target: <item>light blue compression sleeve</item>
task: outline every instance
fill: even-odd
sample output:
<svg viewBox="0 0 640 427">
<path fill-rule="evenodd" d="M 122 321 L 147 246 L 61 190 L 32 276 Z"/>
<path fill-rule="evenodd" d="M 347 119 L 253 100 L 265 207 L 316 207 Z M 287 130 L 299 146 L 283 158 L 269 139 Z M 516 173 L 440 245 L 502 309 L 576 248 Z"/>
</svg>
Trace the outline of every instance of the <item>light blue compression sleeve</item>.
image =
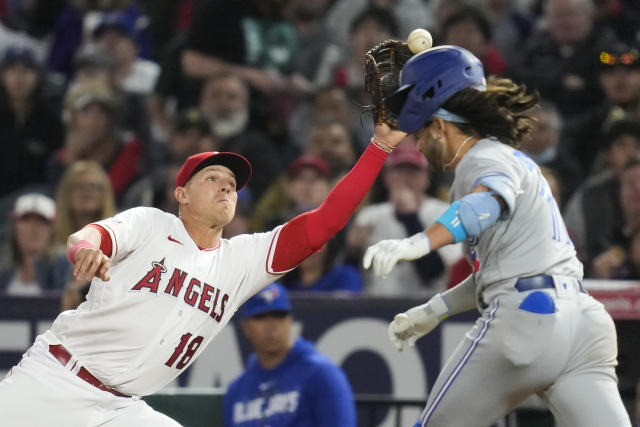
<svg viewBox="0 0 640 427">
<path fill-rule="evenodd" d="M 456 243 L 464 240 L 471 236 L 476 236 L 496 222 L 501 214 L 501 210 L 500 205 L 490 192 L 478 192 L 466 195 L 458 201 L 452 203 L 436 222 L 442 224 L 453 236 Z"/>
</svg>

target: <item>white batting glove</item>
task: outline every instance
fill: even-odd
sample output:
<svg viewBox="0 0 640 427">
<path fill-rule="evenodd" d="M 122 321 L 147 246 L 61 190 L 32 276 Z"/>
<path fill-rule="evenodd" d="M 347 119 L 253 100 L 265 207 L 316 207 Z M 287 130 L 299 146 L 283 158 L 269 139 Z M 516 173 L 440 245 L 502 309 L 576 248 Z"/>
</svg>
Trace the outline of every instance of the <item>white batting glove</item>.
<svg viewBox="0 0 640 427">
<path fill-rule="evenodd" d="M 428 237 L 424 232 L 420 232 L 408 238 L 383 240 L 369 247 L 365 253 L 363 260 L 363 265 L 366 270 L 373 265 L 373 271 L 376 276 L 385 278 L 388 275 L 399 260 L 414 260 L 422 257 L 428 254 L 431 250 L 430 242 Z"/>
<path fill-rule="evenodd" d="M 441 321 L 447 317 L 449 313 L 447 304 L 443 297 L 439 293 L 434 296 L 426 303 L 422 305 L 414 307 L 403 313 L 396 314 L 395 319 L 388 325 L 388 335 L 390 340 L 394 345 L 397 351 L 402 351 L 406 340 L 411 347 L 415 346 L 415 342 L 420 338 L 433 330 Z"/>
</svg>

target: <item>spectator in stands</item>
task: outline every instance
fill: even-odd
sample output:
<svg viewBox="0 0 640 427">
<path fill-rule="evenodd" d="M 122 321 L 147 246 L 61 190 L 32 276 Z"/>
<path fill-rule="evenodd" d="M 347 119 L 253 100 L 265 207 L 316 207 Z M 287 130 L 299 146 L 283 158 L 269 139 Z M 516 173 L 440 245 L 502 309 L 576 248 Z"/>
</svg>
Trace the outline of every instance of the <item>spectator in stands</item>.
<svg viewBox="0 0 640 427">
<path fill-rule="evenodd" d="M 211 123 L 212 133 L 220 142 L 219 150 L 235 152 L 247 158 L 252 165 L 253 173 L 262 179 L 252 180 L 248 185 L 252 199 L 259 198 L 272 180 L 276 177 L 280 169 L 280 159 L 275 145 L 271 141 L 266 134 L 257 129 L 250 121 L 249 94 L 248 87 L 242 79 L 228 71 L 223 71 L 209 77 L 204 84 L 201 94 L 199 108 Z"/>
<path fill-rule="evenodd" d="M 435 24 L 432 15 L 429 11 L 426 2 L 418 0 L 335 0 L 326 13 L 325 22 L 326 31 L 332 36 L 334 42 L 344 49 L 348 49 L 350 34 L 350 26 L 358 14 L 370 7 L 378 9 L 397 20 L 399 30 L 392 34 L 404 40 L 414 28 L 422 28 L 433 29 Z"/>
<path fill-rule="evenodd" d="M 163 210 L 177 214 L 178 205 L 173 194 L 175 187 L 175 177 L 180 167 L 189 156 L 206 151 L 221 151 L 220 141 L 212 135 L 210 122 L 198 108 L 190 108 L 177 115 L 172 126 L 171 136 L 166 145 L 164 156 L 158 156 L 161 161 L 142 177 L 128 190 L 123 199 L 122 205 L 123 209 L 139 206 L 153 206 Z"/>
<path fill-rule="evenodd" d="M 167 141 L 171 135 L 173 121 L 171 116 L 177 111 L 182 111 L 198 104 L 201 85 L 198 79 L 190 78 L 183 73 L 181 61 L 182 54 L 186 44 L 186 34 L 178 33 L 170 40 L 165 49 L 159 57 L 160 71 L 156 85 L 149 99 L 149 113 L 151 121 L 151 136 L 153 140 L 161 143 Z"/>
<path fill-rule="evenodd" d="M 496 49 L 492 43 L 492 35 L 490 22 L 481 9 L 471 6 L 465 6 L 450 15 L 443 23 L 441 29 L 441 34 L 442 44 L 460 46 L 468 50 L 482 61 L 485 73 L 501 76 L 505 74 L 506 70 L 506 62 L 500 52 Z"/>
<path fill-rule="evenodd" d="M 372 133 L 362 125 L 362 108 L 351 101 L 348 96 L 345 88 L 332 84 L 316 89 L 306 103 L 300 103 L 293 112 L 289 125 L 292 142 L 298 152 L 304 151 L 309 143 L 309 136 L 314 129 L 316 123 L 328 123 L 335 121 L 341 122 L 347 131 L 357 154 L 361 153 L 369 142 Z"/>
<path fill-rule="evenodd" d="M 308 143 L 304 151 L 307 154 L 318 157 L 325 161 L 328 167 L 332 181 L 336 182 L 348 172 L 355 163 L 358 153 L 351 135 L 348 129 L 343 122 L 335 118 L 330 118 L 325 120 L 318 120 L 312 127 L 310 131 Z"/>
<path fill-rule="evenodd" d="M 371 97 L 364 91 L 364 65 L 366 52 L 377 44 L 385 40 L 398 37 L 398 24 L 396 19 L 385 10 L 372 7 L 363 10 L 354 17 L 349 26 L 349 39 L 348 48 L 342 62 L 334 71 L 333 83 L 346 88 L 348 96 L 360 105 L 368 105 Z M 364 123 L 371 135 L 373 128 L 373 121 L 369 118 L 368 122 Z"/>
<path fill-rule="evenodd" d="M 269 218 L 265 221 L 265 229 L 268 230 L 291 219 L 301 213 L 317 208 L 325 198 L 331 189 L 331 185 L 329 170 L 325 162 L 321 159 L 317 157 L 307 156 L 301 156 L 290 165 L 287 171 L 285 183 L 285 190 L 286 200 L 277 211 L 273 212 Z"/>
<path fill-rule="evenodd" d="M 249 83 L 251 87 L 265 93 L 284 92 L 298 87 L 302 76 L 295 74 L 295 63 L 298 46 L 295 30 L 284 18 L 284 2 L 273 0 L 208 0 L 202 2 L 201 7 L 195 9 L 192 24 L 189 30 L 186 47 L 182 58 L 184 72 L 191 77 L 206 78 L 226 68 Z M 249 19 L 254 25 L 243 25 Z M 262 40 L 261 44 L 254 44 L 254 40 Z"/>
<path fill-rule="evenodd" d="M 280 281 L 291 291 L 306 292 L 340 292 L 359 293 L 362 291 L 363 285 L 359 269 L 353 265 L 338 261 L 340 250 L 338 240 L 328 242 L 319 252 L 317 252 L 311 255 L 306 259 L 294 270 L 286 274 Z"/>
<path fill-rule="evenodd" d="M 640 6 L 636 0 L 599 0 L 596 2 L 597 14 L 597 21 L 598 25 L 608 27 L 615 31 L 617 38 L 627 43 L 635 43 L 640 41 Z"/>
<path fill-rule="evenodd" d="M 247 82 L 252 91 L 251 110 L 260 124 L 260 128 L 271 136 L 280 138 L 286 135 L 289 106 L 295 96 L 311 92 L 313 86 L 296 69 L 299 45 L 295 29 L 285 18 L 286 3 L 279 0 L 205 0 L 196 7 L 182 56 L 183 71 L 187 77 L 205 79 L 224 70 L 228 71 Z"/>
<path fill-rule="evenodd" d="M 629 238 L 628 247 L 624 248 L 615 247 L 609 250 L 597 257 L 594 261 L 593 275 L 595 278 L 621 280 L 640 280 L 640 227 L 632 232 Z"/>
<path fill-rule="evenodd" d="M 627 257 L 627 251 L 633 247 L 633 237 L 636 230 L 640 228 L 640 159 L 633 159 L 626 165 L 620 179 L 620 207 L 621 215 L 619 219 L 620 227 L 602 230 L 599 234 L 602 251 L 597 253 L 593 261 L 591 272 L 591 277 L 602 278 L 613 278 L 619 272 Z"/>
<path fill-rule="evenodd" d="M 535 112 L 536 123 L 530 135 L 522 141 L 522 151 L 529 155 L 537 164 L 553 170 L 563 184 L 560 200 L 568 200 L 571 195 L 581 183 L 583 176 L 579 163 L 565 151 L 561 141 L 563 134 L 563 120 L 555 105 L 551 101 L 543 100 L 539 103 L 539 107 Z"/>
<path fill-rule="evenodd" d="M 55 228 L 55 243 L 64 252 L 66 248 L 66 239 L 74 230 L 78 230 L 90 223 L 116 215 L 115 201 L 109 178 L 100 164 L 94 161 L 80 160 L 73 163 L 64 173 L 57 188 L 56 196 L 57 218 Z M 89 282 L 81 282 L 73 280 L 70 276 L 65 279 L 61 305 L 61 310 L 74 309 L 84 300 L 89 288 Z"/>
<path fill-rule="evenodd" d="M 566 148 L 581 162 L 584 171 L 597 173 L 603 166 L 603 162 L 599 161 L 606 147 L 604 141 L 606 128 L 614 121 L 619 119 L 626 115 L 640 117 L 640 56 L 639 49 L 616 41 L 608 45 L 592 59 L 598 63 L 599 85 L 605 96 L 604 102 L 591 110 L 584 119 L 576 124 L 576 128 L 569 129 L 571 138 L 567 140 L 574 145 Z"/>
<path fill-rule="evenodd" d="M 47 292 L 61 292 L 66 281 L 71 275 L 71 265 L 66 259 L 64 252 L 55 250 L 53 242 L 54 222 L 56 218 L 56 210 L 55 201 L 41 193 L 29 193 L 21 196 L 16 200 L 11 217 L 11 229 L 8 240 L 9 248 L 0 270 L 0 292 L 9 295 L 37 296 Z"/>
<path fill-rule="evenodd" d="M 44 172 L 46 163 L 50 155 L 61 146 L 63 129 L 61 119 L 48 105 L 43 96 L 42 90 L 43 78 L 42 71 L 31 50 L 19 47 L 12 47 L 5 52 L 0 62 L 0 143 L 3 148 L 3 154 L 0 158 L 0 196 L 4 196 L 25 186 L 30 185 L 44 184 L 46 180 Z"/>
<path fill-rule="evenodd" d="M 148 18 L 134 0 L 82 0 L 78 1 L 65 2 L 65 7 L 57 16 L 48 54 L 48 69 L 69 79 L 73 74 L 73 57 L 81 46 L 84 40 L 91 38 L 91 33 L 101 21 L 103 15 L 116 12 L 122 15 L 126 21 L 136 28 L 136 43 L 139 49 L 140 58 L 151 58 L 151 37 L 148 30 Z"/>
<path fill-rule="evenodd" d="M 489 20 L 492 35 L 491 39 L 493 44 L 500 53 L 505 59 L 508 67 L 510 63 L 528 39 L 533 29 L 534 17 L 528 8 L 524 7 L 517 0 L 482 0 L 479 5 L 486 14 Z"/>
<path fill-rule="evenodd" d="M 613 231 L 622 227 L 622 216 L 619 197 L 620 179 L 627 161 L 640 157 L 640 121 L 632 119 L 623 119 L 613 123 L 608 130 L 606 140 L 606 167 L 602 172 L 593 175 L 578 189 L 567 203 L 563 214 L 568 230 L 579 256 L 585 267 L 585 276 L 590 276 L 590 268 L 593 257 L 609 248 Z"/>
<path fill-rule="evenodd" d="M 286 7 L 288 18 L 296 32 L 299 43 L 299 52 L 297 56 L 297 70 L 316 87 L 320 87 L 329 83 L 332 65 L 340 57 L 342 50 L 332 42 L 332 34 L 327 31 L 324 20 L 330 0 L 289 0 Z"/>
<path fill-rule="evenodd" d="M 597 65 L 593 60 L 598 56 L 604 45 L 615 38 L 613 32 L 605 28 L 594 28 L 595 11 L 593 0 L 545 0 L 543 4 L 545 26 L 531 36 L 521 51 L 520 56 L 514 65 L 513 74 L 514 78 L 523 81 L 528 87 L 538 89 L 543 97 L 555 103 L 565 120 L 576 120 L 596 106 L 602 101 L 602 93 L 597 89 Z"/>
<path fill-rule="evenodd" d="M 99 23 L 94 30 L 92 35 L 95 41 L 106 51 L 113 63 L 115 80 L 118 87 L 129 93 L 144 95 L 149 95 L 155 86 L 160 70 L 158 64 L 152 61 L 140 58 L 139 53 L 140 48 L 137 42 L 139 38 L 139 32 L 143 29 L 139 27 L 141 18 L 130 16 L 120 11 L 104 13 Z"/>
<path fill-rule="evenodd" d="M 352 262 L 360 266 L 363 252 L 371 243 L 386 239 L 410 236 L 429 226 L 446 210 L 448 205 L 443 201 L 427 196 L 427 190 L 430 184 L 427 160 L 418 150 L 413 137 L 409 135 L 389 156 L 383 170 L 383 183 L 388 192 L 388 201 L 367 205 L 359 212 L 348 231 L 347 242 Z M 396 266 L 386 279 L 377 279 L 372 275 L 365 275 L 365 292 L 391 295 L 403 293 L 424 294 L 435 292 L 444 289 L 444 278 L 449 267 L 463 255 L 458 244 L 445 251 L 441 249 L 415 261 Z"/>
<path fill-rule="evenodd" d="M 226 427 L 249 425 L 298 426 L 329 426 L 352 427 L 357 426 L 354 400 L 349 383 L 342 370 L 328 358 L 317 351 L 311 342 L 301 338 L 291 341 L 292 309 L 285 288 L 277 283 L 273 283 L 245 302 L 240 310 L 240 326 L 255 352 L 247 360 L 245 371 L 229 385 L 224 398 L 224 423 Z"/>
<path fill-rule="evenodd" d="M 55 229 L 55 242 L 62 246 L 66 246 L 66 239 L 74 230 L 78 230 L 90 223 L 116 215 L 115 201 L 109 178 L 100 164 L 94 161 L 82 160 L 75 162 L 66 170 L 61 179 L 56 192 L 57 218 Z"/>
<path fill-rule="evenodd" d="M 334 183 L 344 176 L 355 163 L 356 155 L 348 130 L 343 123 L 335 118 L 321 120 L 313 125 L 308 136 L 309 141 L 302 154 L 319 158 L 325 163 L 329 171 L 330 181 Z M 272 183 L 261 198 L 257 200 L 251 216 L 251 228 L 255 231 L 265 230 L 265 222 L 276 212 L 280 211 L 283 206 L 287 206 L 288 202 L 286 186 L 287 180 L 287 173 L 281 173 Z"/>
<path fill-rule="evenodd" d="M 114 62 L 108 52 L 102 46 L 92 43 L 87 43 L 81 46 L 74 57 L 73 66 L 73 77 L 71 85 L 89 81 L 102 81 L 106 84 L 111 86 L 118 98 L 123 99 L 120 104 L 121 112 L 118 116 L 119 121 L 118 126 L 124 131 L 129 131 L 141 138 L 141 140 L 147 142 L 150 137 L 150 126 L 147 118 L 148 98 L 146 94 L 141 94 L 125 90 L 117 85 Z M 159 151 L 157 147 L 150 147 L 148 154 L 148 164 L 157 161 L 155 153 Z"/>
<path fill-rule="evenodd" d="M 112 87 L 102 81 L 88 81 L 76 84 L 70 88 L 65 99 L 65 108 L 64 115 L 67 128 L 64 147 L 55 154 L 50 163 L 48 172 L 51 182 L 57 183 L 67 167 L 77 160 L 94 160 L 107 170 L 115 196 L 120 197 L 139 175 L 143 147 L 139 139 L 129 133 L 121 132 L 117 125 L 121 106 Z"/>
</svg>

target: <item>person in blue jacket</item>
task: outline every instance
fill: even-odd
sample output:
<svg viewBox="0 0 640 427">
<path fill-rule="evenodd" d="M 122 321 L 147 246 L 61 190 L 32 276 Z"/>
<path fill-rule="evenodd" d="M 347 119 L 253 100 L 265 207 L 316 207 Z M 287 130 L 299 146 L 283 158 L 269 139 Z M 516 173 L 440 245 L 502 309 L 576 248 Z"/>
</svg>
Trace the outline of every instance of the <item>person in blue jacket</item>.
<svg viewBox="0 0 640 427">
<path fill-rule="evenodd" d="M 242 330 L 254 349 L 247 362 L 245 371 L 229 385 L 224 400 L 224 421 L 226 427 L 236 426 L 309 427 L 337 426 L 346 427 L 356 426 L 356 413 L 352 391 L 344 372 L 327 357 L 316 350 L 312 343 L 300 337 L 292 343 L 290 337 L 292 320 L 291 307 L 285 288 L 277 282 L 268 286 L 244 303 L 240 310 Z"/>
</svg>

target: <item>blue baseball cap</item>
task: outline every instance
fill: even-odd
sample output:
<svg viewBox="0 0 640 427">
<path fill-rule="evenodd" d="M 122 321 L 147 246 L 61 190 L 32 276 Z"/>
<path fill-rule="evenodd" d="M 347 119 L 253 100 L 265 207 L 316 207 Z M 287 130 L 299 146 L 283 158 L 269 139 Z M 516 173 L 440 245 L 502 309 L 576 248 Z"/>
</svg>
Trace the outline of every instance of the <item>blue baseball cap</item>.
<svg viewBox="0 0 640 427">
<path fill-rule="evenodd" d="M 126 36 L 129 36 L 133 41 L 137 43 L 142 31 L 148 27 L 149 23 L 148 18 L 144 16 L 139 16 L 125 13 L 121 11 L 115 11 L 111 12 L 105 12 L 102 16 L 98 24 L 93 31 L 93 37 L 99 37 L 110 29 L 115 30 Z"/>
<path fill-rule="evenodd" d="M 12 46 L 6 49 L 0 61 L 0 67 L 4 69 L 16 64 L 20 64 L 36 70 L 39 69 L 39 64 L 32 49 L 24 46 L 19 46 Z"/>
<path fill-rule="evenodd" d="M 274 282 L 246 301 L 241 308 L 241 313 L 242 317 L 252 317 L 263 313 L 277 311 L 291 312 L 291 305 L 285 288 L 277 282 Z"/>
</svg>

